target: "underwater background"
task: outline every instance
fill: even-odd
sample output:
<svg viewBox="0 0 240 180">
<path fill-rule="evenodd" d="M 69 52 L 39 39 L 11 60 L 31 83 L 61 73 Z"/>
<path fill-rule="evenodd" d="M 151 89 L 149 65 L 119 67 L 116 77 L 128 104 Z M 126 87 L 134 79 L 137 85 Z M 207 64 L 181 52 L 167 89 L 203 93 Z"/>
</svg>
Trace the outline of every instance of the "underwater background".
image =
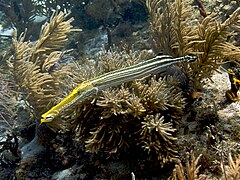
<svg viewBox="0 0 240 180">
<path fill-rule="evenodd" d="M 240 179 L 240 108 L 239 99 L 240 75 L 239 71 L 240 53 L 240 1 L 214 0 L 62 0 L 0 0 L 0 7 L 0 175 L 0 179 L 156 179 L 192 180 L 211 179 Z M 179 57 L 184 62 L 174 63 Z M 160 65 L 155 67 L 154 62 Z"/>
</svg>

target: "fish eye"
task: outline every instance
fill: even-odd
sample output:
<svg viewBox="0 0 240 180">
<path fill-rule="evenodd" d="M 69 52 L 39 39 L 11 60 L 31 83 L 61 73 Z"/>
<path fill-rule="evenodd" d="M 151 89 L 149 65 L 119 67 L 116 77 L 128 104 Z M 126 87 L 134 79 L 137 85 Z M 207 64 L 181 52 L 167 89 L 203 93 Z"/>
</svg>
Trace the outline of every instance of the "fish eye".
<svg viewBox="0 0 240 180">
<path fill-rule="evenodd" d="M 50 115 L 47 115 L 46 118 L 48 120 L 50 120 L 54 118 Z"/>
<path fill-rule="evenodd" d="M 53 116 L 52 115 L 48 115 L 44 117 L 42 115 L 41 120 L 42 124 L 44 122 L 49 122 L 53 120 Z"/>
</svg>

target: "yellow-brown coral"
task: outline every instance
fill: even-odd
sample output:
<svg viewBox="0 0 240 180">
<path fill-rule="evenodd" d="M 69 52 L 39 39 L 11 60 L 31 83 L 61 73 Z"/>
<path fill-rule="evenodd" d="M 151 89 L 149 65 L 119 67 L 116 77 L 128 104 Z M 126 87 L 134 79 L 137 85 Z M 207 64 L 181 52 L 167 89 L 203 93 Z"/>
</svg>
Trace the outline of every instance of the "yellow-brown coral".
<svg viewBox="0 0 240 180">
<path fill-rule="evenodd" d="M 81 104 L 77 106 L 84 109 L 73 110 L 77 113 L 74 119 L 67 121 L 74 125 L 77 137 L 75 139 L 85 143 L 86 151 L 97 153 L 103 151 L 113 154 L 119 153 L 129 148 L 139 148 L 143 153 L 146 148 L 145 144 L 152 143 L 158 144 L 156 148 L 151 148 L 150 152 L 154 157 L 158 158 L 160 163 L 163 164 L 176 158 L 176 148 L 173 144 L 177 137 L 174 137 L 174 127 L 181 116 L 185 103 L 183 96 L 182 98 L 181 90 L 178 86 L 178 82 L 175 77 L 161 78 L 153 77 L 122 84 L 120 87 L 113 87 L 102 91 L 93 104 L 85 103 L 86 107 L 85 109 Z M 114 70 L 115 63 L 109 65 L 105 62 L 112 61 L 117 61 L 120 67 L 133 62 L 142 61 L 141 57 L 145 57 L 144 52 L 140 53 L 134 52 L 132 51 L 128 53 L 124 51 L 120 52 L 117 51 L 113 52 L 105 52 L 99 57 L 97 69 L 99 69 L 106 73 L 110 70 Z M 156 128 L 159 129 L 151 131 L 155 133 L 148 133 L 148 129 L 147 124 L 143 125 L 145 123 L 152 124 L 151 119 L 155 119 L 154 122 L 158 124 Z M 85 64 L 80 66 L 89 66 Z M 135 142 L 137 138 L 139 142 Z M 161 133 L 157 130 L 162 130 Z M 116 54 L 122 54 L 120 56 Z M 161 116 L 158 115 L 160 112 Z M 164 122 L 162 121 L 164 117 Z"/>
<path fill-rule="evenodd" d="M 240 8 L 236 9 L 228 19 L 221 23 L 218 19 L 216 15 L 212 14 L 204 18 L 203 20 L 194 14 L 191 4 L 186 0 L 173 0 L 169 1 L 161 0 L 147 0 L 147 5 L 150 15 L 150 32 L 153 39 L 153 48 L 156 53 L 161 52 L 173 55 L 174 56 L 179 56 L 191 53 L 198 55 L 199 59 L 197 63 L 190 64 L 188 75 L 192 83 L 193 88 L 197 90 L 201 89 L 203 84 L 202 80 L 206 78 L 211 78 L 213 71 L 217 70 L 222 63 L 227 59 L 234 61 L 239 61 L 240 54 L 240 50 L 230 42 L 228 42 L 229 36 L 231 36 L 235 29 L 239 29 L 240 27 L 239 20 Z M 196 19 L 200 19 L 198 23 L 196 23 Z"/>
<path fill-rule="evenodd" d="M 47 22 L 43 25 L 41 30 L 39 39 L 34 43 L 29 41 L 25 42 L 25 35 L 22 33 L 17 40 L 15 37 L 13 40 L 13 44 L 15 51 L 14 55 L 10 59 L 8 64 L 12 75 L 20 91 L 24 92 L 24 98 L 32 112 L 37 117 L 45 111 L 51 106 L 55 103 L 57 97 L 61 97 L 62 93 L 59 87 L 65 83 L 63 77 L 67 75 L 71 72 L 69 68 L 60 68 L 53 71 L 50 70 L 64 54 L 65 52 L 61 51 L 64 45 L 67 40 L 67 34 L 76 30 L 72 29 L 71 23 L 74 19 L 71 19 L 64 21 L 68 15 L 61 12 L 56 11 L 52 16 L 49 23 Z"/>
</svg>

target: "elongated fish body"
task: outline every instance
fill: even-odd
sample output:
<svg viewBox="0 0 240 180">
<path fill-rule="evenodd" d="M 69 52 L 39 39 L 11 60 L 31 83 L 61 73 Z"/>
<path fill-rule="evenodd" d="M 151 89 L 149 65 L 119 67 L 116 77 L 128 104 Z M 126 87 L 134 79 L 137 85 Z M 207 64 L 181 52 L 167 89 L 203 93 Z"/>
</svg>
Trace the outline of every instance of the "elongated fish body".
<svg viewBox="0 0 240 180">
<path fill-rule="evenodd" d="M 141 78 L 150 74 L 155 74 L 165 72 L 167 67 L 180 62 L 191 62 L 196 60 L 198 58 L 195 56 L 189 56 L 189 55 L 181 57 L 175 58 L 172 57 L 167 55 L 160 55 L 143 62 L 139 63 L 135 65 L 114 71 L 98 76 L 96 80 L 95 79 L 91 80 L 94 85 L 94 87 L 98 87 L 99 91 L 100 90 L 117 85 L 121 84 L 122 83 Z"/>
<path fill-rule="evenodd" d="M 181 57 L 174 58 L 170 56 L 166 55 L 160 55 L 145 61 L 132 66 L 109 72 L 88 80 L 83 82 L 78 86 L 66 97 L 59 103 L 41 116 L 41 123 L 47 122 L 51 122 L 54 118 L 64 110 L 74 105 L 78 102 L 84 101 L 88 99 L 99 91 L 106 89 L 106 88 L 118 85 L 122 83 L 128 82 L 135 79 L 141 78 L 147 75 L 152 74 L 161 73 L 165 71 L 168 66 L 181 62 L 191 62 L 195 61 L 198 57 L 188 55 Z"/>
</svg>

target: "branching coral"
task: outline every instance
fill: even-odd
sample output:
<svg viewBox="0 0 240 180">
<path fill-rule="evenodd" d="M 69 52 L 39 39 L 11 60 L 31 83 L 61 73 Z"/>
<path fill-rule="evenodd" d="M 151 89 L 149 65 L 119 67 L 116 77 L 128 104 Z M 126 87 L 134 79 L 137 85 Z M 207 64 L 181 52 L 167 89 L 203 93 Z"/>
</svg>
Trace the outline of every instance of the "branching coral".
<svg viewBox="0 0 240 180">
<path fill-rule="evenodd" d="M 137 148 L 143 152 L 144 152 L 147 148 L 151 155 L 158 158 L 160 163 L 163 164 L 176 158 L 176 148 L 173 144 L 177 137 L 174 137 L 175 126 L 181 114 L 185 104 L 185 102 L 181 94 L 181 90 L 178 86 L 178 81 L 174 77 L 162 78 L 151 77 L 153 78 L 149 78 L 126 83 L 119 87 L 110 88 L 103 91 L 99 98 L 97 97 L 94 104 L 83 103 L 88 107 L 84 108 L 81 104 L 77 107 L 82 108 L 82 110 L 75 107 L 74 113 L 79 113 L 71 123 L 75 128 L 77 134 L 76 139 L 80 139 L 85 142 L 87 151 L 97 153 L 103 150 L 111 154 L 124 151 L 129 148 Z M 114 70 L 116 65 L 123 66 L 132 62 L 142 61 L 141 58 L 147 56 L 142 53 L 130 52 L 128 53 L 123 51 L 121 52 L 105 52 L 99 57 L 97 69 L 101 70 L 103 72 L 107 72 L 110 70 Z M 119 62 L 117 63 L 110 63 L 107 65 L 108 60 Z M 157 113 L 161 112 L 161 116 Z M 137 138 L 139 142 L 135 142 Z M 153 146 L 149 145 L 151 144 L 156 144 Z M 115 54 L 121 54 L 121 56 Z"/>
<path fill-rule="evenodd" d="M 195 88 L 201 85 L 196 83 L 200 83 L 202 79 L 211 77 L 213 70 L 217 70 L 217 69 L 223 62 L 227 60 L 238 61 L 240 53 L 239 48 L 235 46 L 231 43 L 227 41 L 228 37 L 232 35 L 231 34 L 235 28 L 240 28 L 239 19 L 240 8 L 239 8 L 233 12 L 233 13 L 225 22 L 221 23 L 217 22 L 217 18 L 212 15 L 205 18 L 197 27 L 196 31 L 199 38 L 204 43 L 195 44 L 196 46 L 194 47 L 197 52 L 203 52 L 199 56 L 199 62 L 194 65 L 190 65 L 191 67 L 191 77 L 193 81 Z"/>
<path fill-rule="evenodd" d="M 223 173 L 223 177 L 227 180 L 228 179 L 239 179 L 240 177 L 240 155 L 237 155 L 239 156 L 235 158 L 235 162 L 233 159 L 231 153 L 229 153 L 228 156 L 228 165 L 221 164 L 221 168 Z"/>
<path fill-rule="evenodd" d="M 134 87 L 136 91 L 136 94 L 142 99 L 141 101 L 144 105 L 148 111 L 154 112 L 160 109 L 161 110 L 167 110 L 172 107 L 176 107 L 176 113 L 180 113 L 181 115 L 181 111 L 184 107 L 184 101 L 181 97 L 181 93 L 180 88 L 177 87 L 178 83 L 178 82 L 175 78 L 171 77 L 167 77 L 166 79 L 158 80 L 158 81 L 154 78 L 153 78 L 149 81 L 149 85 L 145 84 L 144 84 L 139 81 L 134 82 Z"/>
<path fill-rule="evenodd" d="M 11 89 L 9 81 L 6 76 L 7 75 L 2 73 L 2 71 L 4 70 L 0 69 L 0 123 L 2 127 L 2 129 L 7 130 L 12 130 L 12 129 L 14 125 L 14 105 L 15 103 L 13 95 L 14 94 L 12 89 Z"/>
<path fill-rule="evenodd" d="M 161 52 L 167 54 L 175 56 L 179 56 L 191 53 L 192 51 L 192 44 L 196 38 L 192 30 L 192 25 L 191 21 L 192 17 L 192 7 L 190 6 L 188 1 L 184 0 L 167 1 L 165 0 L 147 0 L 147 6 L 150 16 L 149 20 L 150 22 L 150 32 L 152 37 L 153 45 L 153 50 L 157 53 Z"/>
<path fill-rule="evenodd" d="M 29 41 L 25 42 L 24 40 L 25 38 L 24 34 L 20 35 L 19 39 L 13 39 L 13 45 L 15 50 L 15 54 L 10 58 L 9 63 L 9 67 L 13 77 L 21 92 L 24 92 L 25 99 L 30 108 L 34 110 L 35 115 L 37 116 L 43 113 L 47 108 L 55 103 L 54 98 L 60 97 L 62 93 L 60 89 L 64 83 L 64 79 L 60 78 L 69 73 L 70 73 L 70 69 L 64 68 L 53 69 L 58 61 L 64 54 L 66 52 L 60 51 L 63 48 L 64 44 L 67 40 L 67 34 L 74 31 L 70 23 L 74 20 L 71 19 L 64 21 L 68 15 L 61 12 L 56 12 L 51 18 L 49 23 L 45 23 L 42 27 L 39 40 L 34 43 Z"/>
<path fill-rule="evenodd" d="M 138 149 L 140 153 L 158 160 L 162 164 L 176 159 L 177 155 L 176 138 L 175 134 L 176 126 L 185 106 L 185 101 L 182 95 L 182 90 L 178 87 L 179 81 L 174 77 L 167 77 L 163 78 L 158 75 L 154 77 L 147 77 L 98 92 L 98 96 L 89 97 L 86 102 L 74 104 L 75 106 L 67 109 L 48 125 L 55 130 L 75 130 L 76 135 L 75 139 L 84 143 L 87 151 L 96 153 L 104 151 L 111 155 L 125 151 L 130 148 Z M 77 84 L 89 79 L 105 73 L 142 62 L 152 55 L 131 51 L 104 51 L 93 61 L 75 66 L 73 72 L 70 71 L 71 64 L 65 67 L 56 67 L 57 61 L 64 56 L 65 52 L 61 51 L 67 39 L 67 34 L 73 31 L 71 24 L 72 20 L 63 21 L 68 16 L 60 12 L 53 15 L 49 22 L 42 27 L 39 40 L 35 43 L 25 42 L 23 34 L 19 39 L 13 41 L 16 52 L 10 61 L 10 66 L 14 77 L 30 106 L 36 114 L 36 118 L 65 95 Z M 220 46 L 229 51 L 231 46 L 226 42 L 229 27 L 237 25 L 234 21 L 237 17 L 238 10 L 227 20 L 223 24 L 219 25 L 214 17 L 209 16 L 197 25 L 192 20 L 190 7 L 186 1 L 176 0 L 170 3 L 166 1 L 146 1 L 150 12 L 151 32 L 153 37 L 155 53 L 162 52 L 176 57 L 192 53 L 198 54 L 199 60 L 197 65 L 191 65 L 189 74 L 193 81 L 194 88 L 204 78 L 210 76 L 210 71 L 215 70 L 218 66 L 216 62 L 221 62 L 223 57 L 227 56 L 225 52 L 217 54 Z M 238 57 L 231 51 L 228 57 Z M 66 87 L 66 77 L 70 87 Z M 93 88 L 95 84 L 88 84 L 88 86 Z"/>
<path fill-rule="evenodd" d="M 177 153 L 176 149 L 174 146 L 174 142 L 178 139 L 172 135 L 176 130 L 173 126 L 171 122 L 164 123 L 164 116 L 159 115 L 161 114 L 157 114 L 155 115 L 148 115 L 144 118 L 144 122 L 142 122 L 142 127 L 140 135 L 142 136 L 141 139 L 142 147 L 150 153 L 156 153 L 157 155 L 158 160 L 162 161 L 163 163 L 174 160 L 175 157 L 176 159 Z"/>
<path fill-rule="evenodd" d="M 196 158 L 193 152 L 189 153 L 191 154 L 188 153 L 186 157 L 186 172 L 184 172 L 184 169 L 182 163 L 180 162 L 176 165 L 174 170 L 173 173 L 173 180 L 203 180 L 208 178 L 203 175 L 198 175 L 199 173 L 199 167 L 200 169 L 199 161 L 202 155 L 201 154 Z"/>
<path fill-rule="evenodd" d="M 97 101 L 97 105 L 103 107 L 102 116 L 102 118 L 108 118 L 112 116 L 113 115 L 117 116 L 118 115 L 131 114 L 135 117 L 140 117 L 142 113 L 146 111 L 146 110 L 140 101 L 142 101 L 138 98 L 127 89 L 122 86 L 121 89 L 115 89 L 103 91 L 103 96 Z"/>
<path fill-rule="evenodd" d="M 153 40 L 153 45 L 155 52 L 162 52 L 176 56 L 184 55 L 189 53 L 198 54 L 199 58 L 198 63 L 190 64 L 190 69 L 189 76 L 191 79 L 194 89 L 202 89 L 202 80 L 206 78 L 210 78 L 213 72 L 226 60 L 238 61 L 240 53 L 239 48 L 235 46 L 230 42 L 228 40 L 234 30 L 240 28 L 239 19 L 240 8 L 236 9 L 229 18 L 222 23 L 218 22 L 217 16 L 213 14 L 196 23 L 196 20 L 201 18 L 194 16 L 191 4 L 186 0 L 176 0 L 172 1 L 156 0 L 148 0 L 147 5 L 150 15 L 150 30 Z"/>
</svg>

